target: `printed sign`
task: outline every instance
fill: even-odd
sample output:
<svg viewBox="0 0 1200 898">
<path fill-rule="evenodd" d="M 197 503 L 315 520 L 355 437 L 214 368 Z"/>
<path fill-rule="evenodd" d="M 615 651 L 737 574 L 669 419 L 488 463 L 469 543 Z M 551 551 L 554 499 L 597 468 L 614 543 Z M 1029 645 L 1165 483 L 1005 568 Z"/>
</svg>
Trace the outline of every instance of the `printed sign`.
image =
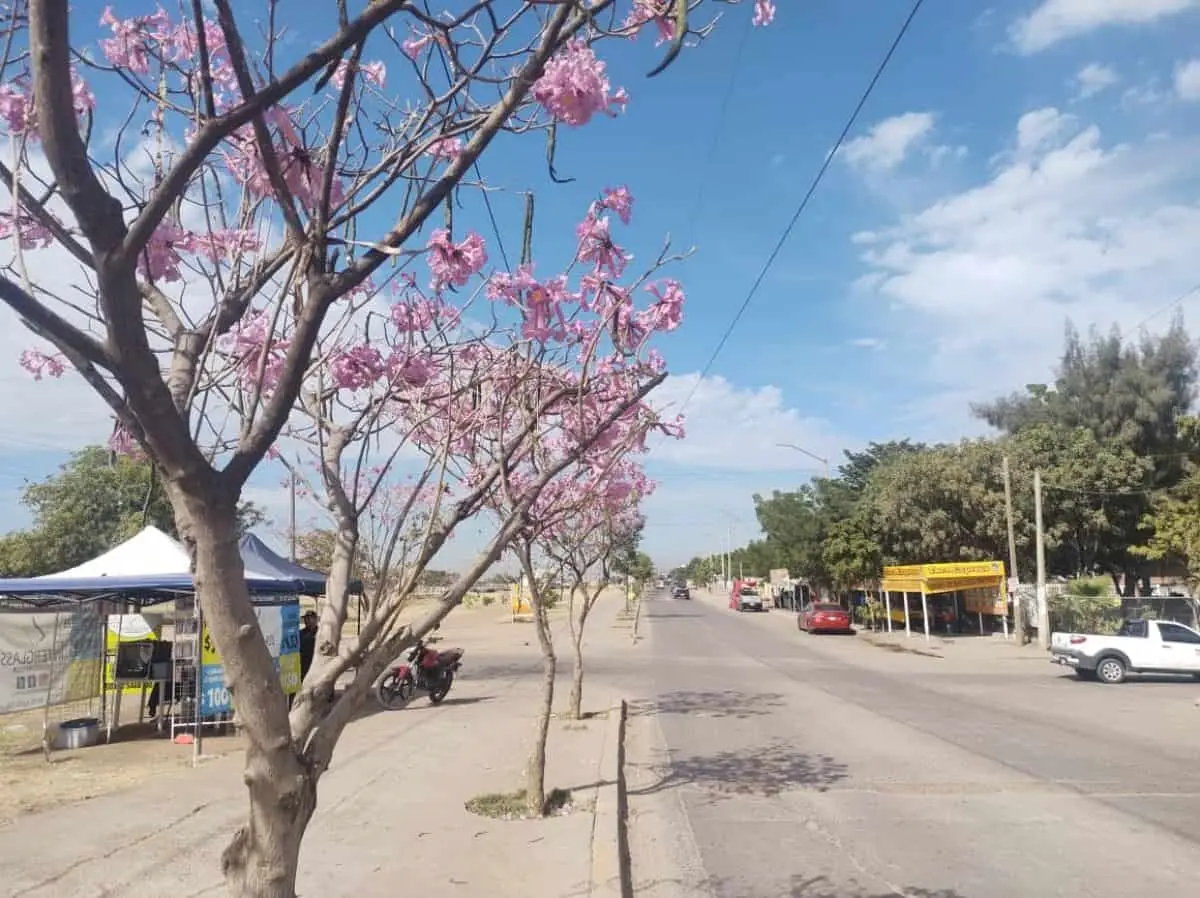
<svg viewBox="0 0 1200 898">
<path fill-rule="evenodd" d="M 100 617 L 95 606 L 84 606 L 77 609 L 55 613 L 0 612 L 0 713 L 8 713 L 87 699 L 99 694 L 103 640 Z"/>
<path fill-rule="evenodd" d="M 285 695 L 293 695 L 299 690 L 301 677 L 299 646 L 299 602 L 293 601 L 283 604 L 254 606 L 264 640 L 273 659 Z M 206 626 L 201 637 L 201 661 L 199 683 L 199 696 L 200 714 L 202 718 L 231 713 L 233 709 L 231 697 L 225 682 L 222 662 Z"/>
</svg>

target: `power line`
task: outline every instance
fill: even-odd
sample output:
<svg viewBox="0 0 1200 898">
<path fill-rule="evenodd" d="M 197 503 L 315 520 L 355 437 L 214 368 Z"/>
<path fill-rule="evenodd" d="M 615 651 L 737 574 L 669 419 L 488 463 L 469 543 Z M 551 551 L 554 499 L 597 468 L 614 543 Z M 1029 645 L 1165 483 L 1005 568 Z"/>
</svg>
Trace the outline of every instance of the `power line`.
<svg viewBox="0 0 1200 898">
<path fill-rule="evenodd" d="M 753 15 L 743 16 L 744 26 L 735 53 L 731 70 L 719 108 L 715 124 L 691 209 L 687 220 L 691 226 L 688 239 L 683 249 L 690 249 L 694 241 L 699 222 L 699 215 L 703 207 L 709 181 L 707 174 L 710 170 L 724 130 L 724 124 L 749 36 L 753 28 Z"/>
<path fill-rule="evenodd" d="M 1134 330 L 1139 330 L 1151 321 L 1166 312 L 1178 306 L 1192 296 L 1200 292 L 1200 283 L 1194 285 L 1179 295 L 1166 305 L 1146 317 L 1135 326 Z"/>
<path fill-rule="evenodd" d="M 700 373 L 695 384 L 680 407 L 678 413 L 682 414 L 690 402 L 748 308 L 820 184 L 849 133 L 857 122 L 858 118 L 922 6 L 925 0 L 915 0 L 911 9 L 859 99 L 841 131 L 831 151 L 827 154 L 798 206 L 753 283 L 751 287 Z"/>
</svg>

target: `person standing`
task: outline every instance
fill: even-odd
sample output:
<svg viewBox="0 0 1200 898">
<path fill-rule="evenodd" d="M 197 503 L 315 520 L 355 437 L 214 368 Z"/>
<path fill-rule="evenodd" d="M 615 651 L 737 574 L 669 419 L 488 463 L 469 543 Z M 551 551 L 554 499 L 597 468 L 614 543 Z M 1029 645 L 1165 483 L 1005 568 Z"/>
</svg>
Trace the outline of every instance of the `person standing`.
<svg viewBox="0 0 1200 898">
<path fill-rule="evenodd" d="M 318 617 L 316 612 L 310 610 L 304 613 L 302 620 L 302 627 L 299 634 L 299 649 L 301 682 L 303 682 L 311 666 L 315 650 L 316 639 L 318 630 Z"/>
</svg>

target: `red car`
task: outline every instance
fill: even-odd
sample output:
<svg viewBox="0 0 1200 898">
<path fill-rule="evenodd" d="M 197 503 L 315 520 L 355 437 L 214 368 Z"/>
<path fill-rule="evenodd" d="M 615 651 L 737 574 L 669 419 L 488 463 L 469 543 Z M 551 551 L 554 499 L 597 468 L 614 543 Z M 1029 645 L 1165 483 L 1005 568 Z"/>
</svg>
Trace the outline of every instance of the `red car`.
<svg viewBox="0 0 1200 898">
<path fill-rule="evenodd" d="M 798 629 L 813 633 L 828 632 L 847 633 L 853 633 L 851 615 L 838 604 L 826 603 L 817 603 L 806 606 L 798 614 Z"/>
</svg>

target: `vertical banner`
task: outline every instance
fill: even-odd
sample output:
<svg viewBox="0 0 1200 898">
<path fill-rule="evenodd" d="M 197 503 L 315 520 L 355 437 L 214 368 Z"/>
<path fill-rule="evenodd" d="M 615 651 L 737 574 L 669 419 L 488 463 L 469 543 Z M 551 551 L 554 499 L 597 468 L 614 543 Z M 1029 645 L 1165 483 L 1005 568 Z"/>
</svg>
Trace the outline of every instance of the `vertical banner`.
<svg viewBox="0 0 1200 898">
<path fill-rule="evenodd" d="M 296 598 L 281 604 L 256 605 L 254 610 L 265 641 L 275 665 L 284 693 L 289 696 L 298 691 L 300 684 L 299 629 L 299 603 Z M 223 664 L 205 625 L 201 638 L 199 689 L 200 718 L 232 713 L 233 709 L 231 698 L 224 680 Z"/>
<path fill-rule="evenodd" d="M 101 619 L 96 606 L 90 605 L 60 612 L 30 613 L 21 611 L 0 613 L 0 713 L 9 713 L 88 699 L 98 695 L 102 649 Z"/>
</svg>

